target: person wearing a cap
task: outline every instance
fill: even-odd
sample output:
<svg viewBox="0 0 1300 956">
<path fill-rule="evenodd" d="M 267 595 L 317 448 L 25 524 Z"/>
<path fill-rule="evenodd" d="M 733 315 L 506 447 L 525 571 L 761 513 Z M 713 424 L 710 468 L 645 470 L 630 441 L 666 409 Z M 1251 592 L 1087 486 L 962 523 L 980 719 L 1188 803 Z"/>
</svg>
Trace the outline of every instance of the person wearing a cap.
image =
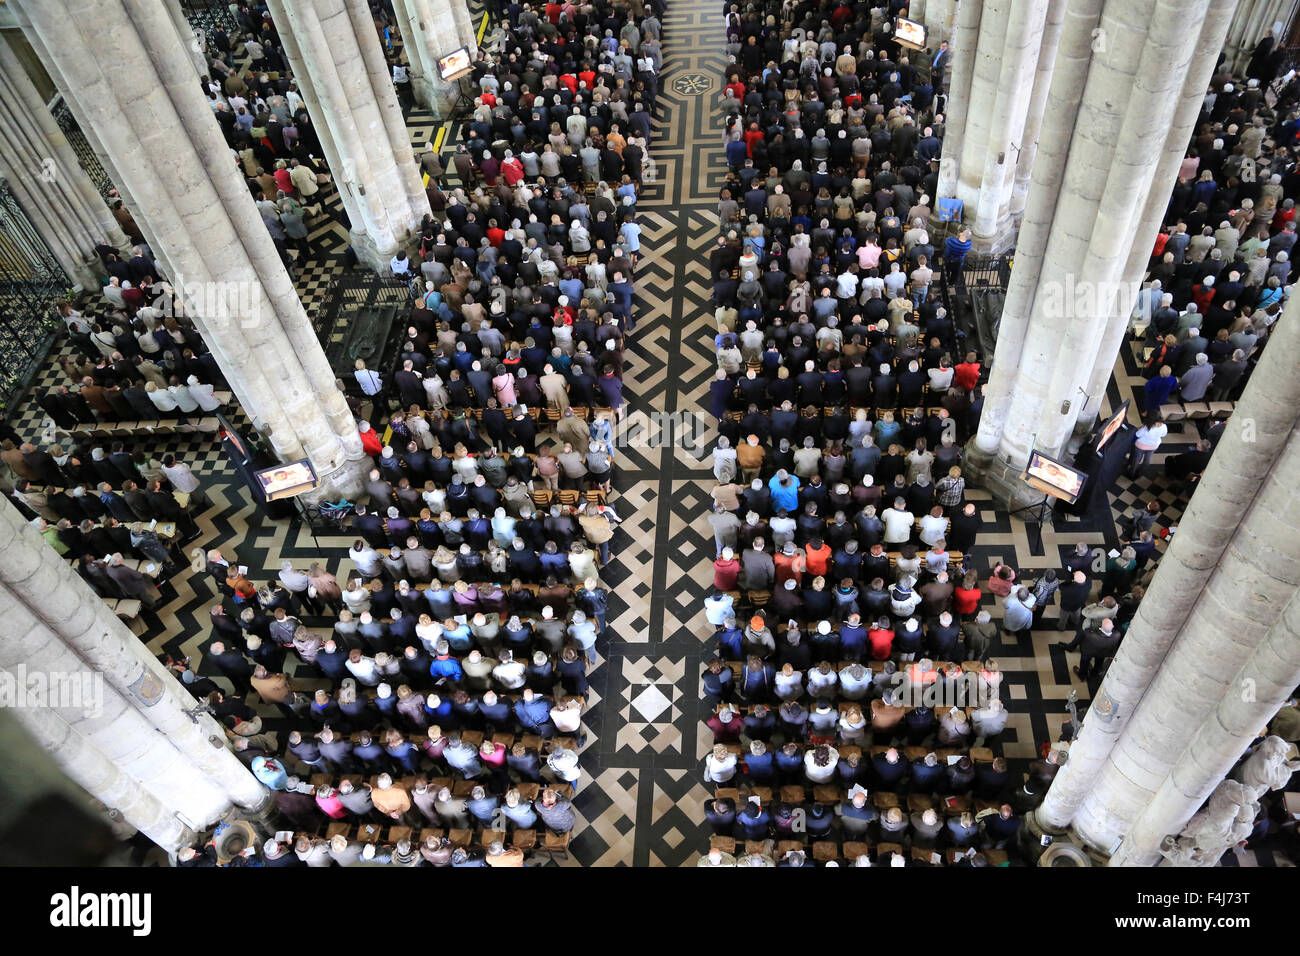
<svg viewBox="0 0 1300 956">
<path fill-rule="evenodd" d="M 776 651 L 775 638 L 764 617 L 760 615 L 754 615 L 749 621 L 744 631 L 743 638 L 743 649 L 746 654 L 757 654 L 765 659 Z"/>
<path fill-rule="evenodd" d="M 304 861 L 288 848 L 273 838 L 267 840 L 262 847 L 262 862 L 265 867 L 300 867 L 305 866 Z"/>
</svg>

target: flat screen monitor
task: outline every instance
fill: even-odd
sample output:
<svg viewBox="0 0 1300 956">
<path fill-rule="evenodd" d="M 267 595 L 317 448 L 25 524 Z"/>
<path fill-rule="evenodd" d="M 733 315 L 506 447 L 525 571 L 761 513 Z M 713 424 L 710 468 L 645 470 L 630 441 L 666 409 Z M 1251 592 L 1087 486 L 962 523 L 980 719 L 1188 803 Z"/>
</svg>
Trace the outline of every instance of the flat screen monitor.
<svg viewBox="0 0 1300 956">
<path fill-rule="evenodd" d="M 902 45 L 914 49 L 921 50 L 926 47 L 927 29 L 922 23 L 900 16 L 895 18 L 894 27 L 894 39 Z"/>
<path fill-rule="evenodd" d="M 231 445 L 233 450 L 239 457 L 239 465 L 248 465 L 251 461 L 251 454 L 238 430 L 230 423 L 222 413 L 219 411 L 214 413 L 218 421 L 219 429 L 219 437 L 226 439 Z"/>
<path fill-rule="evenodd" d="M 1062 499 L 1072 504 L 1077 500 L 1083 488 L 1087 475 L 1034 449 L 1031 454 L 1024 478 L 1033 487 L 1051 497 Z"/>
<path fill-rule="evenodd" d="M 268 501 L 291 497 L 316 488 L 318 484 L 318 479 L 313 467 L 307 459 L 279 464 L 255 472 L 256 477 Z"/>
<path fill-rule="evenodd" d="M 1128 410 L 1131 404 L 1131 399 L 1126 399 L 1107 422 L 1100 429 L 1095 449 L 1099 455 L 1102 450 L 1126 421 Z"/>
<path fill-rule="evenodd" d="M 463 46 L 438 59 L 437 64 L 440 80 L 449 81 L 457 79 L 469 72 L 473 66 L 470 54 L 467 48 Z"/>
</svg>

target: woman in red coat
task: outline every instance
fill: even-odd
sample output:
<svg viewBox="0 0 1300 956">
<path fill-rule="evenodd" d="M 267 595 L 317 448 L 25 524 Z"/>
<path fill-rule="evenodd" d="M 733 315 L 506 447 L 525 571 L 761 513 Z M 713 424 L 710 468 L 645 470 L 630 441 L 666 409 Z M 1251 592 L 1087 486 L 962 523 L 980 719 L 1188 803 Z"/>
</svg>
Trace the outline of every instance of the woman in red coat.
<svg viewBox="0 0 1300 956">
<path fill-rule="evenodd" d="M 964 620 L 972 619 L 977 612 L 982 595 L 976 572 L 972 571 L 966 574 L 962 582 L 953 592 L 953 606 L 959 616 Z"/>
</svg>

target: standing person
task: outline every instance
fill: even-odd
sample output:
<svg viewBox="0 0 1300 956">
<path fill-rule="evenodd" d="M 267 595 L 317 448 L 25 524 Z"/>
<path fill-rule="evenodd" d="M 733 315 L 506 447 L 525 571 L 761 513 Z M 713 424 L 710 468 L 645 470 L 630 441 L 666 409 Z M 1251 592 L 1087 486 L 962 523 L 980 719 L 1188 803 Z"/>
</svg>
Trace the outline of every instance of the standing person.
<svg viewBox="0 0 1300 956">
<path fill-rule="evenodd" d="M 291 594 L 313 614 L 319 615 L 324 613 L 323 606 L 319 600 L 311 594 L 312 583 L 308 574 L 294 568 L 291 562 L 286 560 L 282 562 L 279 580 Z"/>
<path fill-rule="evenodd" d="M 1133 447 L 1130 452 L 1129 476 L 1135 479 L 1139 474 L 1142 466 L 1148 464 L 1168 433 L 1168 427 L 1157 416 L 1149 416 L 1136 433 Z"/>
<path fill-rule="evenodd" d="M 313 562 L 308 572 L 311 588 L 315 590 L 315 597 L 336 613 L 342 610 L 342 592 L 335 576 L 319 563 Z"/>
<path fill-rule="evenodd" d="M 210 502 L 206 495 L 202 492 L 197 478 L 189 466 L 168 453 L 163 460 L 163 473 L 174 490 L 189 495 L 187 510 L 207 507 Z"/>
</svg>

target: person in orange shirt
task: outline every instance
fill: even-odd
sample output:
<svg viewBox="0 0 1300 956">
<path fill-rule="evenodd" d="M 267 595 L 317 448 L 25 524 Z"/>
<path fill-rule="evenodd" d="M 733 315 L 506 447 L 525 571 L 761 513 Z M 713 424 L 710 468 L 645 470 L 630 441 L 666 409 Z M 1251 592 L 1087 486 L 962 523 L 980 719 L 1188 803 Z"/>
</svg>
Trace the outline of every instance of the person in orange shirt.
<svg viewBox="0 0 1300 956">
<path fill-rule="evenodd" d="M 813 537 L 804 551 L 806 567 L 809 572 L 816 576 L 825 576 L 829 574 L 829 566 L 833 551 L 829 545 L 824 543 L 820 537 Z"/>
<path fill-rule="evenodd" d="M 786 580 L 794 580 L 797 586 L 801 585 L 803 572 L 807 569 L 803 553 L 796 549 L 794 545 L 788 543 L 774 559 L 775 567 L 775 582 L 778 587 L 782 586 Z"/>
</svg>

